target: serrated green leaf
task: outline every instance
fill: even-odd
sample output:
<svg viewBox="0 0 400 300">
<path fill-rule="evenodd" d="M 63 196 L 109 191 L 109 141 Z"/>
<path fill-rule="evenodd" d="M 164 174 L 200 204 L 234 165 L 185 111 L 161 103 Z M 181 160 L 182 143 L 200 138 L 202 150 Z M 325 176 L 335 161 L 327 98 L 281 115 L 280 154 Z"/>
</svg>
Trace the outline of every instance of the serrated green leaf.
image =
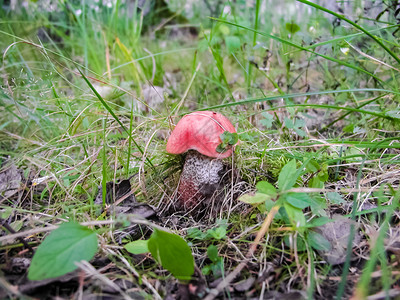
<svg viewBox="0 0 400 300">
<path fill-rule="evenodd" d="M 262 193 L 268 195 L 272 198 L 275 198 L 277 195 L 277 191 L 275 187 L 273 185 L 266 181 L 261 181 L 256 184 L 256 187 L 259 193 Z"/>
<path fill-rule="evenodd" d="M 271 196 L 263 193 L 255 193 L 254 195 L 250 194 L 245 194 L 241 196 L 240 196 L 238 200 L 248 204 L 259 204 L 264 202 L 267 200 L 271 199 Z"/>
<path fill-rule="evenodd" d="M 297 177 L 295 176 L 297 171 L 296 166 L 296 161 L 297 160 L 293 159 L 284 166 L 281 171 L 279 175 L 277 184 L 280 191 L 285 191 L 291 189 L 294 185 L 296 183 Z"/>
<path fill-rule="evenodd" d="M 311 200 L 308 194 L 304 193 L 287 193 L 285 197 L 287 202 L 291 204 L 291 205 L 300 209 L 303 209 L 311 205 Z"/>
<path fill-rule="evenodd" d="M 295 127 L 300 128 L 305 126 L 306 124 L 305 120 L 303 119 L 295 119 L 294 126 Z"/>
<path fill-rule="evenodd" d="M 96 233 L 92 230 L 75 222 L 62 223 L 61 225 L 47 236 L 38 248 L 32 260 L 28 273 L 28 280 L 40 280 L 57 277 L 73 271 L 78 268 L 74 263 L 84 260 L 88 261 L 91 260 L 97 251 L 98 244 Z"/>
<path fill-rule="evenodd" d="M 174 277 L 181 280 L 190 280 L 194 272 L 194 260 L 190 248 L 186 242 L 178 235 L 161 230 L 155 228 L 148 242 L 148 247 L 153 257 L 166 269 L 171 272 Z"/>
<path fill-rule="evenodd" d="M 261 118 L 260 123 L 263 125 L 267 128 L 271 128 L 272 126 L 273 121 L 273 117 L 270 113 L 266 112 L 264 112 L 260 114 L 265 118 L 263 119 L 262 120 Z"/>
<path fill-rule="evenodd" d="M 310 231 L 308 234 L 307 238 L 308 242 L 312 248 L 316 249 L 314 250 L 329 251 L 331 248 L 331 244 L 325 237 L 318 233 L 313 231 Z"/>
<path fill-rule="evenodd" d="M 294 127 L 294 122 L 290 119 L 287 117 L 285 117 L 284 120 L 286 128 L 291 129 L 295 128 Z"/>
<path fill-rule="evenodd" d="M 129 252 L 133 254 L 139 254 L 148 253 L 149 251 L 148 244 L 148 240 L 136 240 L 125 245 L 124 248 Z"/>
<path fill-rule="evenodd" d="M 298 128 L 294 128 L 294 131 L 301 137 L 306 137 L 307 135 L 307 133 L 303 130 Z"/>
</svg>

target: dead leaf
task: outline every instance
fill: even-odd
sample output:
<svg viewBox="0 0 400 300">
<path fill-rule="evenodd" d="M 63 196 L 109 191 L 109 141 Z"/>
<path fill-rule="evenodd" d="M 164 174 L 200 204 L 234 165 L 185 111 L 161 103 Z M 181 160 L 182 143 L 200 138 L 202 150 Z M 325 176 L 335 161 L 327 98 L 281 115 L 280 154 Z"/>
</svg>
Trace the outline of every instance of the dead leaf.
<svg viewBox="0 0 400 300">
<path fill-rule="evenodd" d="M 340 215 L 333 215 L 332 219 L 335 220 L 314 229 L 326 238 L 331 244 L 331 249 L 327 251 L 318 250 L 318 252 L 329 264 L 334 265 L 341 264 L 345 262 L 346 258 L 346 254 L 349 236 L 350 234 L 351 224 L 354 224 L 356 229 L 355 235 L 353 241 L 353 247 L 356 247 L 360 243 L 361 239 L 361 235 L 358 229 L 358 224 L 350 219 L 344 217 Z"/>
<path fill-rule="evenodd" d="M 11 197 L 12 196 L 16 193 L 17 193 L 21 185 L 22 179 L 23 181 L 22 173 L 13 163 L 7 164 L 7 163 L 2 166 L 2 168 L 0 171 L 0 200 L 6 199 Z"/>
</svg>

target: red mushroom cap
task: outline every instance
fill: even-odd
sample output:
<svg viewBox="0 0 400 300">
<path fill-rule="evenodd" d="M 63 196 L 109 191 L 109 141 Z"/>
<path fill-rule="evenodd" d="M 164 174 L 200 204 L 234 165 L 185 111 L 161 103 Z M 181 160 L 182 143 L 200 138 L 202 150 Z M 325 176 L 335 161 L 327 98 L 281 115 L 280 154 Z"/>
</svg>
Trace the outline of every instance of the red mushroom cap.
<svg viewBox="0 0 400 300">
<path fill-rule="evenodd" d="M 237 132 L 234 127 L 228 119 L 224 116 L 222 114 L 210 111 L 200 111 L 186 115 L 180 120 L 171 134 L 167 142 L 166 151 L 172 154 L 180 154 L 192 149 L 197 151 L 209 157 L 220 158 L 226 158 L 232 155 L 232 148 L 227 149 L 224 153 L 220 153 L 215 150 L 221 142 L 220 135 L 226 131 L 233 133 Z"/>
</svg>

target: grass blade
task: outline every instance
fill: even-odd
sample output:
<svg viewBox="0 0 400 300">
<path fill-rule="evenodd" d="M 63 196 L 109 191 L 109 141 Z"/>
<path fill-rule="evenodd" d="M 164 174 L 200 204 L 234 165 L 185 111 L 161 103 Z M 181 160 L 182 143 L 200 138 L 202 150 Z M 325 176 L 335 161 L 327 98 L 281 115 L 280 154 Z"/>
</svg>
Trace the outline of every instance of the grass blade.
<svg viewBox="0 0 400 300">
<path fill-rule="evenodd" d="M 292 42 L 271 34 L 267 34 L 251 28 L 237 24 L 222 19 L 214 18 L 210 18 L 216 21 L 241 28 L 247 30 L 254 32 L 261 35 L 275 40 L 282 43 L 287 44 L 298 49 L 306 51 L 341 65 L 351 68 L 366 74 L 372 77 L 382 84 L 384 83 L 381 79 L 377 77 L 373 74 L 361 68 L 338 59 L 319 53 L 302 46 L 299 45 Z"/>
<path fill-rule="evenodd" d="M 391 51 L 387 46 L 382 43 L 382 41 L 361 26 L 354 22 L 341 15 L 330 10 L 319 5 L 306 0 L 297 0 L 297 1 L 302 3 L 308 5 L 332 15 L 350 24 L 363 32 L 371 38 L 378 44 L 391 56 L 400 64 L 400 58 Z"/>
<path fill-rule="evenodd" d="M 109 105 L 108 105 L 97 91 L 86 77 L 81 71 L 78 67 L 79 72 L 92 91 L 93 91 L 102 104 L 111 115 L 118 123 L 128 135 L 129 139 L 134 143 L 137 148 L 141 153 L 143 156 L 144 152 L 142 148 L 141 148 L 133 138 L 128 130 L 115 114 Z M 150 166 L 154 168 L 154 166 L 147 156 L 146 159 L 147 163 L 148 162 Z"/>
</svg>

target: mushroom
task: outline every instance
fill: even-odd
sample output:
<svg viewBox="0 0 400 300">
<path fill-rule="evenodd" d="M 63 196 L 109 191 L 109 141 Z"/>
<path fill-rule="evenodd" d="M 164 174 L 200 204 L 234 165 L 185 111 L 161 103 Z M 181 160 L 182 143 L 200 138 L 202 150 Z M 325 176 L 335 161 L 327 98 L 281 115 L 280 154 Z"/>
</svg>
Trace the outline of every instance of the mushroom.
<svg viewBox="0 0 400 300">
<path fill-rule="evenodd" d="M 222 159 L 226 158 L 232 155 L 233 150 L 232 148 L 237 142 L 237 136 L 235 128 L 227 118 L 219 113 L 209 111 L 193 112 L 186 115 L 180 120 L 171 134 L 167 142 L 166 151 L 171 154 L 181 154 L 188 151 L 180 178 L 178 189 L 178 198 L 181 205 L 185 208 L 191 208 L 195 206 L 203 200 L 213 195 L 216 190 L 218 190 L 224 171 L 224 166 Z M 236 137 L 230 140 L 229 133 L 233 133 Z M 223 138 L 228 136 L 228 142 L 221 140 L 221 134 Z"/>
</svg>

